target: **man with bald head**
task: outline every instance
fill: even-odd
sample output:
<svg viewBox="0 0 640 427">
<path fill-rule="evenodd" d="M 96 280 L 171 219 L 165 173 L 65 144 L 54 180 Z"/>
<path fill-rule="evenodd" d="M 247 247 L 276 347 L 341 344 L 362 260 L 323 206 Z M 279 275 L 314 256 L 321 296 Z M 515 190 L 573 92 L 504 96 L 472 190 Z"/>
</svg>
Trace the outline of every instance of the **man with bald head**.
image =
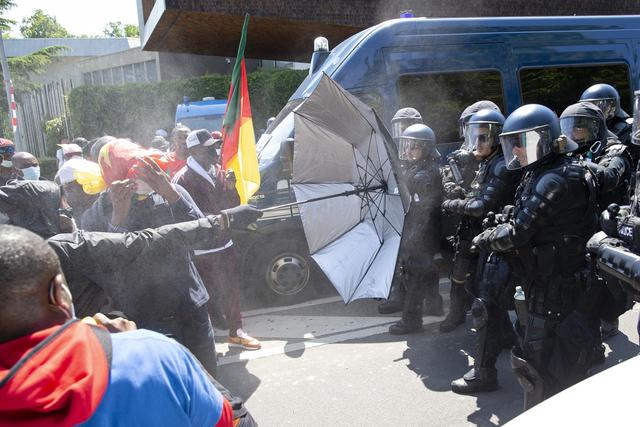
<svg viewBox="0 0 640 427">
<path fill-rule="evenodd" d="M 38 159 L 30 153 L 26 152 L 16 152 L 12 158 L 13 166 L 16 170 L 19 178 L 27 180 L 40 180 L 40 168 Z"/>
<path fill-rule="evenodd" d="M 0 298 L 3 302 L 0 311 L 0 425 L 72 426 L 82 423 L 86 426 L 131 425 L 192 425 L 229 427 L 233 425 L 233 411 L 229 402 L 216 388 L 215 383 L 204 371 L 193 355 L 175 341 L 148 330 L 133 330 L 136 326 L 129 323 L 128 332 L 110 335 L 106 329 L 79 321 L 75 317 L 73 302 L 55 252 L 41 237 L 23 228 L 6 225 L 0 227 Z"/>
</svg>

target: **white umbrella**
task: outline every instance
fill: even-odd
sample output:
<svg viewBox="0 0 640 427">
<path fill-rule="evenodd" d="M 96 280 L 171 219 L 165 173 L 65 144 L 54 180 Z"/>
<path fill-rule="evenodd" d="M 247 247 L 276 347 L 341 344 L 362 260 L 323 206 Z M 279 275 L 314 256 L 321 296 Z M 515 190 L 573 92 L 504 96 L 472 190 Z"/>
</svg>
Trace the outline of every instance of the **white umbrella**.
<svg viewBox="0 0 640 427">
<path fill-rule="evenodd" d="M 310 253 L 336 288 L 346 303 L 359 298 L 388 297 L 395 266 L 404 219 L 403 201 L 409 200 L 407 190 L 397 184 L 395 173 L 399 169 L 396 149 L 390 135 L 374 111 L 324 75 L 310 96 L 294 110 L 295 141 L 292 181 Z"/>
</svg>

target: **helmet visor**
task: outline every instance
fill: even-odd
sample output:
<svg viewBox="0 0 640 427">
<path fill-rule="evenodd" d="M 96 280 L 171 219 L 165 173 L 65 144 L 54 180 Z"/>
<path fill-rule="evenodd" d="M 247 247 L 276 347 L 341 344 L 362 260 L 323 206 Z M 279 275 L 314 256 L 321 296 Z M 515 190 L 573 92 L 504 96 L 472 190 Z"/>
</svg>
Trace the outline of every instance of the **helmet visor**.
<svg viewBox="0 0 640 427">
<path fill-rule="evenodd" d="M 499 140 L 498 136 L 502 127 L 495 123 L 468 123 L 465 129 L 465 141 L 461 148 L 468 151 L 478 151 L 483 152 L 488 151 L 499 144 Z"/>
<path fill-rule="evenodd" d="M 391 125 L 392 137 L 396 140 L 401 136 L 405 129 L 412 125 L 417 123 L 421 123 L 419 120 L 407 118 L 397 120 L 393 121 Z"/>
<path fill-rule="evenodd" d="M 573 116 L 569 117 L 564 117 L 560 118 L 561 133 L 570 138 L 581 146 L 594 143 L 598 139 L 599 133 L 599 121 L 596 117 L 580 116 Z"/>
<path fill-rule="evenodd" d="M 587 99 L 582 101 L 590 102 L 595 105 L 602 111 L 604 115 L 607 120 L 613 118 L 616 112 L 616 98 L 602 98 L 600 99 Z"/>
<path fill-rule="evenodd" d="M 640 91 L 636 91 L 634 95 L 634 112 L 632 130 L 632 138 L 631 140 L 634 145 L 640 145 Z"/>
<path fill-rule="evenodd" d="M 551 152 L 551 145 L 549 126 L 543 126 L 527 130 L 509 133 L 500 135 L 500 141 L 508 169 L 513 170 L 519 169 L 527 166 L 541 159 Z"/>
<path fill-rule="evenodd" d="M 405 137 L 399 137 L 399 156 L 400 160 L 413 162 L 422 159 L 424 155 L 424 149 L 426 142 L 425 140 Z"/>
</svg>

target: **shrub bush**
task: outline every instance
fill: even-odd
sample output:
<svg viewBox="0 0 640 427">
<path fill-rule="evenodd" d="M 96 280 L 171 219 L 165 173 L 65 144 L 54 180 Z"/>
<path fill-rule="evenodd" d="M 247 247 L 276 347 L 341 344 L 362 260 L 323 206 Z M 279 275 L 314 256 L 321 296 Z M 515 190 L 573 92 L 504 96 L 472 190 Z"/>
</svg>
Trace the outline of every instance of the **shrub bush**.
<svg viewBox="0 0 640 427">
<path fill-rule="evenodd" d="M 41 177 L 51 180 L 53 180 L 57 171 L 57 158 L 45 157 L 38 159 L 40 165 Z"/>
<path fill-rule="evenodd" d="M 61 139 L 67 136 L 64 124 L 64 117 L 57 117 L 43 123 L 43 130 L 45 134 L 46 138 L 46 152 L 48 156 L 55 157 L 56 150 L 60 147 L 57 146 Z"/>
<path fill-rule="evenodd" d="M 169 130 L 173 127 L 176 107 L 180 103 L 185 95 L 194 101 L 207 96 L 213 96 L 218 99 L 226 99 L 231 77 L 227 75 L 206 75 L 201 77 L 144 84 L 131 84 L 120 86 L 83 86 L 73 89 L 68 96 L 73 133 L 76 137 L 81 136 L 89 139 L 108 134 L 118 137 L 129 137 L 135 140 L 152 137 L 156 129 L 163 128 Z M 267 71 L 259 70 L 248 75 L 248 83 L 255 131 L 264 128 L 266 119 L 277 114 L 308 73 L 306 70 L 281 70 Z"/>
</svg>

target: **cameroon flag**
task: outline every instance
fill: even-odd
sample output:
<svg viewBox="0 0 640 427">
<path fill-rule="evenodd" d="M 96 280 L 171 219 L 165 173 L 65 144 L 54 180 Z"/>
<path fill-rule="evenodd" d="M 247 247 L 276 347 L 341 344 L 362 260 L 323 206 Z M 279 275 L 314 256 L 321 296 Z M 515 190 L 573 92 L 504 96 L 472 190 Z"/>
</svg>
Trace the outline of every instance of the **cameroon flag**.
<svg viewBox="0 0 640 427">
<path fill-rule="evenodd" d="M 222 164 L 224 170 L 233 170 L 236 177 L 236 188 L 239 194 L 241 203 L 246 204 L 248 200 L 260 187 L 260 178 L 256 151 L 249 96 L 244 53 L 246 43 L 249 15 L 246 14 L 235 64 L 233 70 L 226 111 L 222 126 L 223 141 L 222 154 Z"/>
</svg>

